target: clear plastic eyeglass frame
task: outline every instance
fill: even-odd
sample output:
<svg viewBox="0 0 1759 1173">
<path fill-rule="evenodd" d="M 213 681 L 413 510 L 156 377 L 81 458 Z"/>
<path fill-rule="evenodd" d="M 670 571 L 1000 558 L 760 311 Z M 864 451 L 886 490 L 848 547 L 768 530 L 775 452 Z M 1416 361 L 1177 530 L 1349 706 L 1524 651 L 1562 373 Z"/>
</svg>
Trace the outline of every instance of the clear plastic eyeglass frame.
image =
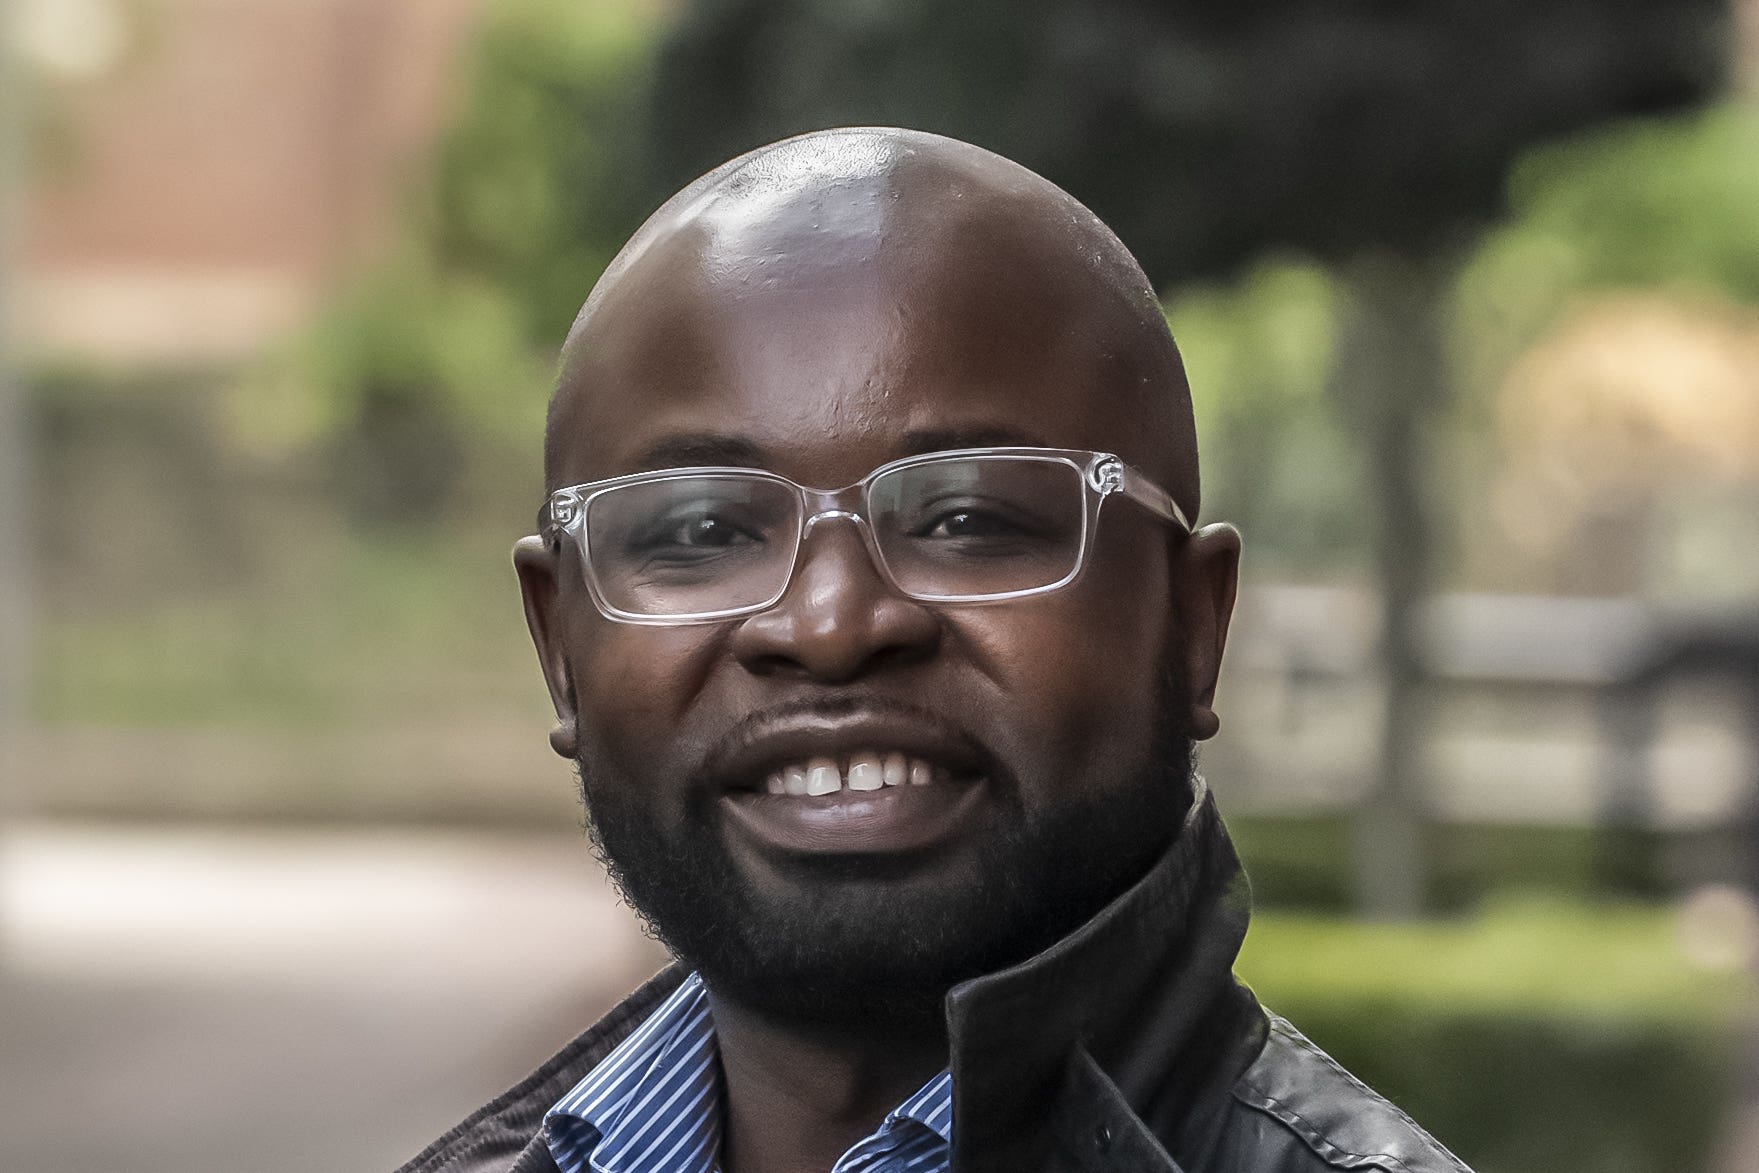
<svg viewBox="0 0 1759 1173">
<path fill-rule="evenodd" d="M 731 620 L 773 608 L 786 594 L 799 570 L 801 549 L 815 524 L 835 518 L 852 522 L 860 530 L 872 563 L 886 584 L 901 595 L 922 602 L 944 605 L 996 603 L 1056 591 L 1075 581 L 1086 566 L 1101 507 L 1107 498 L 1120 494 L 1188 534 L 1193 527 L 1170 494 L 1114 454 L 1096 451 L 1026 447 L 982 447 L 927 453 L 882 464 L 856 483 L 832 491 L 808 487 L 774 472 L 746 467 L 688 467 L 631 474 L 559 489 L 552 493 L 540 515 L 540 536 L 555 550 L 567 536 L 579 550 L 589 593 L 600 612 L 612 620 L 634 624 L 670 626 Z M 869 521 L 871 484 L 884 475 L 923 464 L 971 459 L 1026 458 L 1062 463 L 1079 473 L 1086 500 L 1079 546 L 1072 570 L 1057 580 L 1043 585 L 995 594 L 945 596 L 908 590 L 894 578 Z M 707 475 L 747 477 L 787 485 L 800 500 L 800 519 L 787 577 L 769 598 L 725 610 L 680 614 L 651 614 L 626 611 L 610 603 L 595 573 L 584 523 L 593 498 L 629 485 Z"/>
</svg>

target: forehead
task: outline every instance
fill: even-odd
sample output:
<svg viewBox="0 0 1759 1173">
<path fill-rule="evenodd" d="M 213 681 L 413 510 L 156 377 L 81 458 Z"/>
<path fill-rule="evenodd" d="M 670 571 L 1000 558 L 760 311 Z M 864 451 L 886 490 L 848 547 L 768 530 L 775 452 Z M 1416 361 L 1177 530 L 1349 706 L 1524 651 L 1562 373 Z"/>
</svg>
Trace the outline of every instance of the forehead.
<svg viewBox="0 0 1759 1173">
<path fill-rule="evenodd" d="M 678 436 L 718 435 L 741 440 L 770 467 L 819 485 L 844 484 L 903 451 L 912 433 L 988 436 L 998 441 L 1118 451 L 1136 463 L 1149 462 L 1143 407 L 1156 393 L 1140 316 L 1077 249 L 1045 248 L 1037 227 L 955 197 L 946 213 L 905 223 L 893 212 L 891 188 L 870 183 L 764 199 L 728 215 L 694 217 L 644 249 L 571 339 L 550 440 L 554 484 L 577 483 L 639 470 Z"/>
</svg>

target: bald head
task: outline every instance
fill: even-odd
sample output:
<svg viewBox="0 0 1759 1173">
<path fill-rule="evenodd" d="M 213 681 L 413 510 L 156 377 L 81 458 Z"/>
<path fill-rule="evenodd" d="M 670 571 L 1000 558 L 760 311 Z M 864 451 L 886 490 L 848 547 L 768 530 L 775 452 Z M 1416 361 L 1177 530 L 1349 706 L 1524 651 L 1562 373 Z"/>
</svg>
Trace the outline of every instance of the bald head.
<svg viewBox="0 0 1759 1173">
<path fill-rule="evenodd" d="M 1116 236 L 1085 207 L 1047 180 L 991 152 L 943 137 L 905 130 L 862 128 L 818 132 L 760 148 L 703 176 L 663 205 L 625 246 L 595 287 L 569 333 L 546 441 L 546 477 L 551 488 L 585 477 L 569 458 L 581 435 L 608 423 L 596 408 L 607 399 L 674 391 L 680 379 L 761 377 L 762 365 L 825 368 L 824 394 L 845 396 L 839 416 L 852 428 L 884 423 L 864 416 L 885 412 L 888 386 L 912 378 L 995 380 L 1046 364 L 1072 372 L 1068 393 L 1106 402 L 1103 414 L 1133 419 L 1126 456 L 1157 476 L 1193 518 L 1198 506 L 1197 460 L 1188 385 L 1155 294 L 1140 267 Z M 843 352 L 833 371 L 821 351 L 835 344 Z"/>
</svg>

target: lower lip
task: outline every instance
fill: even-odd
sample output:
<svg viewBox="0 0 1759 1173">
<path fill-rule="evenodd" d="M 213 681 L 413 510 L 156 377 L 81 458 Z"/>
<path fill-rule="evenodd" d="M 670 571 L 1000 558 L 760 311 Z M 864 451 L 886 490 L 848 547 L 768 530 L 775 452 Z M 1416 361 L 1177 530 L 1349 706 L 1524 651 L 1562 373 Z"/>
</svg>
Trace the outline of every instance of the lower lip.
<svg viewBox="0 0 1759 1173">
<path fill-rule="evenodd" d="M 725 799 L 732 823 L 769 851 L 800 855 L 863 855 L 898 854 L 926 850 L 957 836 L 979 808 L 987 786 L 983 778 L 867 791 L 842 790 L 825 796 L 793 796 L 748 792 L 729 794 Z"/>
</svg>

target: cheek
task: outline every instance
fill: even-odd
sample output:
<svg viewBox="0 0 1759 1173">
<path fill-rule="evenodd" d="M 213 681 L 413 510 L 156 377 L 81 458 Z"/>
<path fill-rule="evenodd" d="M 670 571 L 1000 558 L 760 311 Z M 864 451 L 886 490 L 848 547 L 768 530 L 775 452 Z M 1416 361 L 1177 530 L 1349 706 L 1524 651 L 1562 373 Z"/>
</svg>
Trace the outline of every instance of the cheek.
<svg viewBox="0 0 1759 1173">
<path fill-rule="evenodd" d="M 611 623 L 594 617 L 579 625 L 570 662 L 575 687 L 581 738 L 597 757 L 623 771 L 638 774 L 662 764 L 655 756 L 663 753 L 697 689 L 707 651 L 703 628 L 650 628 Z"/>
<path fill-rule="evenodd" d="M 1155 741 L 1169 628 L 1163 568 L 1144 573 L 1140 561 L 1134 564 L 1135 581 L 1125 590 L 1107 572 L 1115 569 L 1097 559 L 1077 586 L 1041 599 L 972 616 L 966 631 L 996 684 L 1015 748 L 1014 765 L 1022 771 L 1022 786 L 1030 786 L 1029 775 L 1045 788 L 1122 784 L 1136 776 Z"/>
<path fill-rule="evenodd" d="M 1071 654 L 1080 658 L 1083 674 L 1094 694 L 1106 696 L 1115 706 L 1130 708 L 1133 702 L 1152 703 L 1165 665 L 1176 644 L 1169 595 L 1167 558 L 1149 540 L 1100 542 L 1081 581 L 1067 595 L 1066 605 L 1079 634 Z M 1111 534 L 1115 538 L 1149 538 L 1149 534 Z"/>
</svg>

